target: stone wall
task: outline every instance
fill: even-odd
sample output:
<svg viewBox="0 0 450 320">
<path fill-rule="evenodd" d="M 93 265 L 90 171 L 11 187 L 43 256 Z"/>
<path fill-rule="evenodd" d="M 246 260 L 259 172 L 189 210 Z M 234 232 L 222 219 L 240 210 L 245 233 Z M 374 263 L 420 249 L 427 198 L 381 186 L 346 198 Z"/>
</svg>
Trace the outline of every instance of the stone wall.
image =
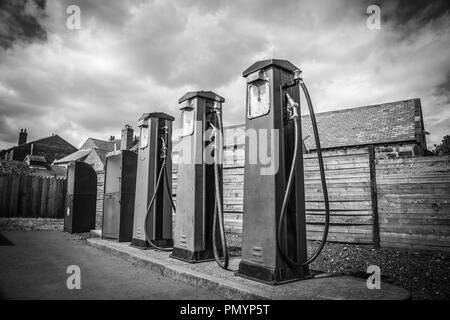
<svg viewBox="0 0 450 320">
<path fill-rule="evenodd" d="M 414 156 L 422 156 L 417 152 L 418 148 L 415 144 L 409 143 L 411 144 L 395 144 L 379 146 L 375 146 L 376 159 L 391 159 L 406 158 L 410 158 Z"/>
</svg>

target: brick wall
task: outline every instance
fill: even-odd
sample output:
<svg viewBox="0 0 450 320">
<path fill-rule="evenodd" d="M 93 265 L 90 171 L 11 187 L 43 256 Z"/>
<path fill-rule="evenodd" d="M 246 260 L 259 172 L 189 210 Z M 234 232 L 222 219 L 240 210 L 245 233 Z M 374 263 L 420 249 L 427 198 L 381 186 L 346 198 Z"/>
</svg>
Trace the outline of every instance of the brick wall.
<svg viewBox="0 0 450 320">
<path fill-rule="evenodd" d="M 97 194 L 96 217 L 96 229 L 101 229 L 102 225 L 102 213 L 103 209 L 104 189 L 104 165 L 101 159 L 95 150 L 93 150 L 84 161 L 89 164 L 93 167 L 97 174 Z"/>
</svg>

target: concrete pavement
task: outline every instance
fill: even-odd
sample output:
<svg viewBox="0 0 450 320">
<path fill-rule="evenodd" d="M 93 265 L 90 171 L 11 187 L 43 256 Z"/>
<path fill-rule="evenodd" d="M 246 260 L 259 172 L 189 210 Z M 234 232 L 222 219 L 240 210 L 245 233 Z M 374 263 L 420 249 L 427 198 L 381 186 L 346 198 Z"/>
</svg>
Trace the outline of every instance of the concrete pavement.
<svg viewBox="0 0 450 320">
<path fill-rule="evenodd" d="M 168 252 L 160 252 L 152 250 L 142 250 L 129 246 L 129 243 L 118 243 L 114 241 L 93 238 L 86 240 L 90 245 L 123 258 L 135 264 L 141 265 L 166 277 L 200 288 L 207 289 L 229 299 L 275 299 L 292 300 L 303 299 L 307 300 L 314 299 L 347 300 L 405 300 L 410 298 L 409 291 L 387 283 L 381 283 L 381 289 L 367 289 L 366 279 L 345 276 L 334 276 L 322 275 L 318 278 L 303 280 L 276 286 L 272 286 L 235 276 L 233 272 L 220 269 L 214 261 L 192 264 L 170 258 Z M 237 270 L 240 258 L 230 259 L 230 270 Z"/>
<path fill-rule="evenodd" d="M 222 297 L 205 289 L 196 288 L 184 283 L 177 282 L 117 257 L 106 253 L 91 246 L 86 245 L 85 241 L 80 241 L 79 237 L 58 231 L 0 231 L 0 299 L 7 299 L 223 299 Z M 68 265 L 78 265 L 81 270 L 81 290 L 69 290 L 66 285 L 66 281 L 69 276 L 66 272 Z"/>
</svg>

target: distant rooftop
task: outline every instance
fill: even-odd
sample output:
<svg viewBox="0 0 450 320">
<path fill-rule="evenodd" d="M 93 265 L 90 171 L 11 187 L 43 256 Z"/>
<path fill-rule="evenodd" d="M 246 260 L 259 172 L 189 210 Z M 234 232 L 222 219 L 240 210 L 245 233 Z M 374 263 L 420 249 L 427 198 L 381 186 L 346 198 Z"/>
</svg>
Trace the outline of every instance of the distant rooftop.
<svg viewBox="0 0 450 320">
<path fill-rule="evenodd" d="M 416 140 L 416 134 L 421 134 L 423 123 L 421 116 L 421 109 L 420 99 L 409 99 L 400 101 L 352 108 L 320 113 L 316 113 L 316 117 L 322 148 L 336 148 L 356 146 L 363 146 L 373 144 L 384 144 L 398 142 L 408 142 Z M 244 134 L 245 124 L 225 126 L 225 146 L 230 147 L 236 144 L 241 144 L 245 143 L 245 138 Z M 312 151 L 316 149 L 312 127 L 309 114 L 301 117 L 302 129 L 302 139 L 306 138 L 305 143 L 307 149 Z M 178 150 L 178 146 L 174 146 L 174 150 Z"/>
<path fill-rule="evenodd" d="M 330 148 L 376 144 L 412 141 L 416 140 L 416 107 L 420 107 L 420 99 L 410 99 L 401 101 L 339 110 L 315 114 L 322 148 Z M 302 132 L 303 138 L 309 135 L 311 136 L 305 140 L 306 147 L 313 150 L 316 149 L 312 127 L 309 114 L 302 117 Z"/>
</svg>

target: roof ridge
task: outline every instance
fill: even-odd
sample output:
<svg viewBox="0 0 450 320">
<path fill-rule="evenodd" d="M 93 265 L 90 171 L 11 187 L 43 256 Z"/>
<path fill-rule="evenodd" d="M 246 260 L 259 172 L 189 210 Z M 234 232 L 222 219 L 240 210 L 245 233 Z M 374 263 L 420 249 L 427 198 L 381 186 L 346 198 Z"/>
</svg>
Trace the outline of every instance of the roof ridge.
<svg viewBox="0 0 450 320">
<path fill-rule="evenodd" d="M 31 141 L 29 141 L 20 145 L 16 145 L 11 147 L 7 149 L 0 150 L 1 151 L 8 151 L 12 149 L 26 145 L 31 144 L 47 139 L 57 136 L 59 138 L 63 140 L 68 144 L 74 148 L 78 150 L 78 148 L 77 148 L 70 143 L 59 135 L 57 134 L 53 134 L 51 135 L 33 140 Z"/>
<path fill-rule="evenodd" d="M 319 115 L 337 113 L 356 110 L 356 109 L 369 108 L 373 108 L 380 107 L 391 104 L 396 104 L 409 101 L 420 100 L 420 98 L 410 98 L 412 99 L 407 99 L 390 102 L 375 104 L 354 107 L 341 109 L 322 112 L 320 112 L 316 113 L 316 116 Z M 308 117 L 311 115 L 307 114 L 309 115 L 304 115 L 301 117 Z"/>
</svg>

